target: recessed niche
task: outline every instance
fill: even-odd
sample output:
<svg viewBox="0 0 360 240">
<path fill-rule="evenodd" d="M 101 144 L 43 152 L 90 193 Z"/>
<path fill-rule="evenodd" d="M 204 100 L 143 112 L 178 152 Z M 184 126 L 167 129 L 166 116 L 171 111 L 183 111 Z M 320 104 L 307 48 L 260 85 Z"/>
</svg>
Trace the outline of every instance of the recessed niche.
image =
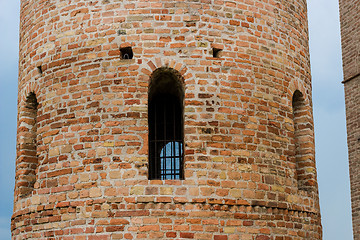
<svg viewBox="0 0 360 240">
<path fill-rule="evenodd" d="M 216 58 L 220 58 L 221 57 L 220 54 L 222 51 L 222 49 L 217 48 L 213 48 L 212 53 L 213 53 L 213 57 Z"/>
<path fill-rule="evenodd" d="M 43 73 L 42 66 L 41 65 L 37 67 L 37 70 L 40 75 L 44 74 Z"/>
<path fill-rule="evenodd" d="M 18 134 L 21 136 L 18 141 L 19 145 L 18 144 L 19 148 L 17 160 L 16 177 L 15 190 L 18 196 L 22 198 L 27 197 L 33 191 L 36 180 L 36 170 L 38 166 L 37 143 L 37 130 L 38 118 L 37 120 L 39 102 L 38 104 L 37 98 L 34 92 L 31 92 L 20 106 L 19 115 L 19 120 L 20 126 Z"/>
<path fill-rule="evenodd" d="M 132 59 L 133 57 L 133 52 L 131 47 L 123 47 L 125 48 L 120 48 L 120 59 Z"/>
</svg>

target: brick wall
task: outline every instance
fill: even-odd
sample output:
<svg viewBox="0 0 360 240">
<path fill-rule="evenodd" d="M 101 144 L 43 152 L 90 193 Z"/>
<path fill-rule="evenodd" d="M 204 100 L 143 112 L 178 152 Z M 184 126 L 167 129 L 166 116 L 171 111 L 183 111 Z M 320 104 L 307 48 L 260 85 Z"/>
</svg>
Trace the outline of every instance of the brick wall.
<svg viewBox="0 0 360 240">
<path fill-rule="evenodd" d="M 343 62 L 344 74 L 344 80 L 350 79 L 356 76 L 360 73 L 360 18 L 360 13 L 359 15 L 360 7 L 360 0 L 339 0 L 340 4 L 341 31 L 342 45 Z"/>
<path fill-rule="evenodd" d="M 359 163 L 360 149 L 360 99 L 360 77 L 356 77 L 358 78 L 352 80 L 345 83 L 346 114 L 347 121 L 348 137 L 349 164 L 350 168 L 351 191 L 352 209 L 353 223 L 354 239 L 360 239 L 360 215 L 359 217 L 360 209 L 360 177 L 359 173 L 360 169 Z"/>
<path fill-rule="evenodd" d="M 359 173 L 360 169 L 359 163 L 360 159 L 360 99 L 360 46 L 360 0 L 340 0 L 341 33 L 342 41 L 343 68 L 344 72 L 344 80 L 346 111 L 348 146 L 350 174 L 352 209 L 352 214 L 354 237 L 355 240 L 360 240 L 360 192 L 359 188 L 360 182 L 360 177 Z"/>
<path fill-rule="evenodd" d="M 301 0 L 281 1 L 254 0 L 240 1 L 145 1 L 22 0 L 21 5 L 19 100 L 19 117 L 23 114 L 23 107 L 29 94 L 34 93 L 38 102 L 36 124 L 36 146 L 38 165 L 35 172 L 36 180 L 31 193 L 23 196 L 16 192 L 12 222 L 13 239 L 149 239 L 157 238 L 176 239 L 238 239 L 251 240 L 322 239 L 314 154 L 314 145 L 306 2 Z M 184 89 L 184 180 L 148 180 L 148 91 L 157 69 L 166 69 L 181 79 Z M 120 58 L 122 47 L 132 47 L 133 59 Z M 293 104 L 294 92 L 301 94 L 301 101 Z M 218 56 L 213 57 L 213 48 L 222 50 Z M 17 171 L 17 179 L 23 173 Z"/>
</svg>

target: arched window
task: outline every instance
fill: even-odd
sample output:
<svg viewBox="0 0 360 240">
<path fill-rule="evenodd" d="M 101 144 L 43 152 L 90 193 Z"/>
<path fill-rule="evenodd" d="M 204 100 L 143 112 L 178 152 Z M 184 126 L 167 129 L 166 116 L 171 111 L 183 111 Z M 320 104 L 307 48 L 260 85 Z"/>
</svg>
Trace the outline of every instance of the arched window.
<svg viewBox="0 0 360 240">
<path fill-rule="evenodd" d="M 148 121 L 149 127 L 149 179 L 183 179 L 184 146 L 183 121 L 183 105 L 184 93 L 182 83 L 174 70 L 166 68 L 162 68 L 155 71 L 153 75 L 149 91 Z"/>
<path fill-rule="evenodd" d="M 316 182 L 316 172 L 314 154 L 314 147 L 313 124 L 311 114 L 311 108 L 307 106 L 303 95 L 300 91 L 296 90 L 294 93 L 292 101 L 293 113 L 294 131 L 295 149 L 296 173 L 298 184 L 298 189 L 309 191 L 313 189 Z"/>
<path fill-rule="evenodd" d="M 36 178 L 36 174 L 35 173 L 38 165 L 37 148 L 37 114 L 38 104 L 36 96 L 34 93 L 30 93 L 26 99 L 25 104 L 20 108 L 19 115 L 18 140 L 17 162 L 16 165 L 16 185 L 15 187 L 18 193 L 18 196 L 23 197 L 28 195 L 33 190 Z"/>
</svg>

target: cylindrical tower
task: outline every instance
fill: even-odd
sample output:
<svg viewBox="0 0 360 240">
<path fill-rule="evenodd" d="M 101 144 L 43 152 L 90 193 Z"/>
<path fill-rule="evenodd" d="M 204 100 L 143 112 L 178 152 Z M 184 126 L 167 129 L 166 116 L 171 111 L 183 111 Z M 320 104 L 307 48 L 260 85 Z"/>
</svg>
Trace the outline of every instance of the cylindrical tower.
<svg viewBox="0 0 360 240">
<path fill-rule="evenodd" d="M 17 157 L 14 211 L 12 219 L 12 239 L 173 239 L 256 240 L 321 239 L 322 235 L 314 154 L 314 139 L 306 4 L 306 0 L 237 0 L 231 1 L 203 0 L 138 0 L 134 1 L 112 0 L 21 0 Z"/>
</svg>

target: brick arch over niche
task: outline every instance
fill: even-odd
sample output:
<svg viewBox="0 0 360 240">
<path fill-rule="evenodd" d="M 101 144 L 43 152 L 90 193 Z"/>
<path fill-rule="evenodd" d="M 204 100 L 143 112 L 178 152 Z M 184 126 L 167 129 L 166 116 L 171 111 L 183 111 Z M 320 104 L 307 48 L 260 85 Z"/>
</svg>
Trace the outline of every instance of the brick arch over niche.
<svg viewBox="0 0 360 240">
<path fill-rule="evenodd" d="M 156 58 L 152 60 L 151 60 L 144 64 L 144 65 L 141 70 L 149 84 L 153 75 L 156 71 L 157 69 L 164 68 L 172 69 L 176 71 L 179 77 L 180 80 L 181 78 L 184 84 L 186 80 L 187 80 L 193 77 L 193 75 L 189 72 L 187 66 L 186 68 L 185 64 L 177 60 L 164 59 L 160 58 Z"/>
<path fill-rule="evenodd" d="M 306 104 L 311 104 L 309 93 L 307 92 L 305 87 L 304 86 L 301 82 L 302 81 L 293 79 L 289 84 L 289 86 L 287 90 L 287 93 L 289 105 L 291 105 L 293 100 L 294 93 L 297 91 L 298 91 L 304 96 L 304 100 Z"/>
<path fill-rule="evenodd" d="M 19 104 L 26 101 L 30 93 L 34 93 L 37 97 L 38 100 L 40 91 L 39 87 L 35 82 L 31 81 L 22 88 L 22 93 L 19 94 Z"/>
</svg>

